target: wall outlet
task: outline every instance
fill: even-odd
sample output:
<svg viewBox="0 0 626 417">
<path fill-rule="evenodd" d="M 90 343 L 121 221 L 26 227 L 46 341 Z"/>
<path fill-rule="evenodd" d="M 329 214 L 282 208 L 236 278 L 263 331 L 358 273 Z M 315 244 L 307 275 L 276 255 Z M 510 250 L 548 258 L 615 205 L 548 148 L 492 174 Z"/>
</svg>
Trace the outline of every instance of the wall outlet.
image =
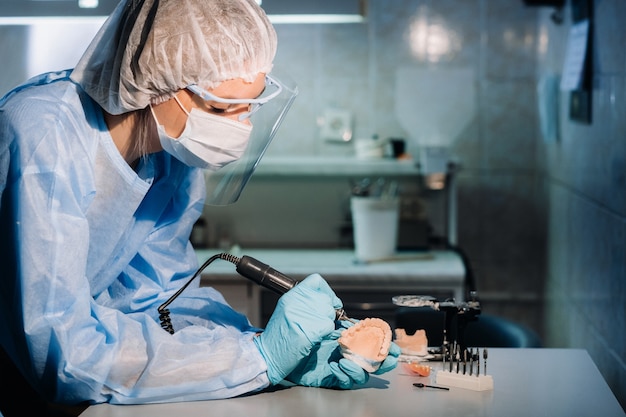
<svg viewBox="0 0 626 417">
<path fill-rule="evenodd" d="M 352 114 L 348 111 L 337 109 L 326 109 L 318 121 L 320 128 L 320 136 L 322 140 L 330 141 L 349 142 L 352 138 L 353 134 L 352 123 Z"/>
</svg>

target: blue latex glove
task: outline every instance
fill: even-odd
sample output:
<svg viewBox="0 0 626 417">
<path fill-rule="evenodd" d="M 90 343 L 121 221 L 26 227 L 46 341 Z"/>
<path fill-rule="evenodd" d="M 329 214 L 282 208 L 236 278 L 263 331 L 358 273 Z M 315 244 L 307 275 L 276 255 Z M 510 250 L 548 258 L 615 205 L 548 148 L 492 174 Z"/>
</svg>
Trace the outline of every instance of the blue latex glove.
<svg viewBox="0 0 626 417">
<path fill-rule="evenodd" d="M 326 339 L 315 346 L 308 357 L 301 361 L 294 371 L 285 378 L 297 385 L 317 387 L 349 389 L 358 384 L 363 384 L 367 382 L 369 378 L 369 374 L 358 365 L 351 361 L 342 357 L 339 345 L 336 339 Z"/>
<path fill-rule="evenodd" d="M 335 294 L 324 279 L 318 274 L 312 274 L 285 294 L 280 298 L 264 332 L 253 339 L 266 362 L 268 368 L 267 372 L 269 380 L 273 384 L 279 383 L 297 367 L 303 359 L 309 356 L 315 346 L 319 344 L 335 330 L 336 309 L 342 307 L 342 302 Z"/>
<path fill-rule="evenodd" d="M 314 347 L 310 355 L 298 365 L 294 371 L 285 379 L 298 385 L 331 388 L 349 389 L 356 385 L 365 384 L 369 378 L 369 374 L 357 364 L 350 360 L 343 357 L 337 340 L 343 330 L 353 324 L 347 322 L 341 322 L 339 328 L 333 332 L 319 344 Z M 392 341 L 388 355 L 379 368 L 374 374 L 378 375 L 388 372 L 396 367 L 401 349 Z"/>
<path fill-rule="evenodd" d="M 383 361 L 378 370 L 372 373 L 378 375 L 388 372 L 392 370 L 396 367 L 398 362 L 398 358 L 401 353 L 401 350 L 399 346 L 392 341 L 389 351 L 388 355 L 384 361 Z"/>
</svg>

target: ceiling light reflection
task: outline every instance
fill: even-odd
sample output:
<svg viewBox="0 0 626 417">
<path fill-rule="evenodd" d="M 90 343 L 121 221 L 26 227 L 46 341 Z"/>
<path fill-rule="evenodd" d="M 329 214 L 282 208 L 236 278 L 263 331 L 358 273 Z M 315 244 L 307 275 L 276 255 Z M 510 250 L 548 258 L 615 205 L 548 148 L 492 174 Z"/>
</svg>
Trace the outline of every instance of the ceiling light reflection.
<svg viewBox="0 0 626 417">
<path fill-rule="evenodd" d="M 409 32 L 409 41 L 412 53 L 419 60 L 434 63 L 451 60 L 461 49 L 461 40 L 457 33 L 447 25 L 443 19 L 435 17 L 427 20 L 425 13 L 419 12 L 410 25 Z"/>
<path fill-rule="evenodd" d="M 97 8 L 99 4 L 99 0 L 79 0 L 78 3 L 79 8 Z"/>
</svg>

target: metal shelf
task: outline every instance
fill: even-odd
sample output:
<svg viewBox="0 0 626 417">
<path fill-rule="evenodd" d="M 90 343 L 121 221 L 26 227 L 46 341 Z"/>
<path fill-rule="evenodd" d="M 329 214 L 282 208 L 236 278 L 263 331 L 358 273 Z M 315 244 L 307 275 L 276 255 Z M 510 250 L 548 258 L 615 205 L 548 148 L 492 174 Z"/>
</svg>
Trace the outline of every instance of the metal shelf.
<svg viewBox="0 0 626 417">
<path fill-rule="evenodd" d="M 330 176 L 375 175 L 414 176 L 419 174 L 418 166 L 414 160 L 376 159 L 359 159 L 352 157 L 327 157 L 323 156 L 301 157 L 271 157 L 267 156 L 261 161 L 254 175 L 281 176 Z"/>
</svg>

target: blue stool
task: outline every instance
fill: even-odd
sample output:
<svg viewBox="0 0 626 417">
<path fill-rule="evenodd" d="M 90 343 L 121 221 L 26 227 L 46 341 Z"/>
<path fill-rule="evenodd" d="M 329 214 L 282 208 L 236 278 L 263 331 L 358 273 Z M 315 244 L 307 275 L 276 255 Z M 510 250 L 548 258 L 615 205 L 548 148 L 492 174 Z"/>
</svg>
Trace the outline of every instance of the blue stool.
<svg viewBox="0 0 626 417">
<path fill-rule="evenodd" d="M 464 335 L 466 346 L 471 347 L 500 347 L 523 348 L 537 348 L 542 347 L 542 343 L 538 334 L 524 325 L 511 321 L 507 319 L 486 314 L 480 314 L 475 321 L 467 323 Z"/>
</svg>

